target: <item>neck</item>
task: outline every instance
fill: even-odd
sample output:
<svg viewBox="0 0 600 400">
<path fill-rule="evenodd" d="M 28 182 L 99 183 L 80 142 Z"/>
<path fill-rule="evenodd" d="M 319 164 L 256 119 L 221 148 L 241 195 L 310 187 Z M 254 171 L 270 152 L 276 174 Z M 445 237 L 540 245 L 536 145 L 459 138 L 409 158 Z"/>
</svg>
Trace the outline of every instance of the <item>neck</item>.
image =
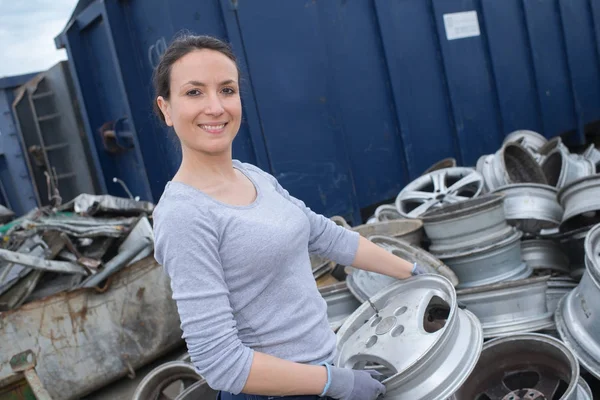
<svg viewBox="0 0 600 400">
<path fill-rule="evenodd" d="M 176 174 L 190 179 L 202 181 L 225 180 L 231 180 L 235 179 L 235 174 L 232 163 L 232 155 L 231 150 L 218 154 L 207 154 L 182 147 L 182 161 L 179 170 Z"/>
</svg>

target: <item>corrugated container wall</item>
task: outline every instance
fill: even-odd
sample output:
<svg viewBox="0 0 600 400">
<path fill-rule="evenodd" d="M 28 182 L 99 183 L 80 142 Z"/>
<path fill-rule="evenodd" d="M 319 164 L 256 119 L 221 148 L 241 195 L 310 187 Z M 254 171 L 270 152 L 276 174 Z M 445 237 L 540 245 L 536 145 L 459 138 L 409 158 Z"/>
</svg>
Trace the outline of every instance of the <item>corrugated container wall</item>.
<svg viewBox="0 0 600 400">
<path fill-rule="evenodd" d="M 23 149 L 28 150 L 24 153 L 30 175 L 34 178 L 37 200 L 40 206 L 51 204 L 52 199 L 56 200 L 57 195 L 63 203 L 71 200 L 81 193 L 96 194 L 96 178 L 94 168 L 89 162 L 91 158 L 76 99 L 74 97 L 73 85 L 67 63 L 63 61 L 40 73 L 19 88 L 16 92 L 12 107 Z"/>
<path fill-rule="evenodd" d="M 35 187 L 29 174 L 23 150 L 20 143 L 18 132 L 11 106 L 15 96 L 15 90 L 20 86 L 36 75 L 36 73 L 9 77 L 0 79 L 0 203 L 14 211 L 16 215 L 22 215 L 37 207 Z"/>
<path fill-rule="evenodd" d="M 600 117 L 600 76 L 599 51 L 600 3 L 593 0 L 331 0 L 220 0 L 191 2 L 184 0 L 81 1 L 64 31 L 56 40 L 58 47 L 66 47 L 87 119 L 87 129 L 109 193 L 122 194 L 112 180 L 113 175 L 125 180 L 136 196 L 157 201 L 181 159 L 172 135 L 152 114 L 153 95 L 150 83 L 152 70 L 171 38 L 182 29 L 230 40 L 240 61 L 244 77 L 243 92 L 244 122 L 234 145 L 234 156 L 271 172 L 289 191 L 317 211 L 327 215 L 340 214 L 357 222 L 360 209 L 393 198 L 406 183 L 440 159 L 453 156 L 463 165 L 474 165 L 479 156 L 496 151 L 505 135 L 516 129 L 532 129 L 550 137 L 561 133 L 572 144 L 584 144 L 587 131 L 593 132 Z M 113 126 L 120 152 L 112 152 L 103 142 L 103 128 Z"/>
</svg>

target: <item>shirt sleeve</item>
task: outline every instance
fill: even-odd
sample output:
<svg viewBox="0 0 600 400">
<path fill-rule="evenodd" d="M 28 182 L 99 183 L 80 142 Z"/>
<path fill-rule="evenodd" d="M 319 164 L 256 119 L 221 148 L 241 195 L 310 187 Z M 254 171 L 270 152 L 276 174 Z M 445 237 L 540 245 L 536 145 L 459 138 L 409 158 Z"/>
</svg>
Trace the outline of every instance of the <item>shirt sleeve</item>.
<svg viewBox="0 0 600 400">
<path fill-rule="evenodd" d="M 243 345 L 239 338 L 237 329 L 229 299 L 229 290 L 225 281 L 219 253 L 219 235 L 208 220 L 198 211 L 178 208 L 155 217 L 155 258 L 165 269 L 170 278 L 172 293 L 180 316 L 181 326 L 191 360 L 198 371 L 206 380 L 211 388 L 236 394 L 241 392 L 246 383 L 253 359 L 253 350 Z"/>
<path fill-rule="evenodd" d="M 314 212 L 301 200 L 296 198 L 280 185 L 276 178 L 265 172 L 250 164 L 244 164 L 244 165 L 257 172 L 271 182 L 279 194 L 300 208 L 307 215 L 310 225 L 309 253 L 317 254 L 335 262 L 340 264 L 349 266 L 353 263 L 358 247 L 360 235 L 356 232 L 345 228 L 338 225 L 330 219 L 320 214 Z"/>
</svg>

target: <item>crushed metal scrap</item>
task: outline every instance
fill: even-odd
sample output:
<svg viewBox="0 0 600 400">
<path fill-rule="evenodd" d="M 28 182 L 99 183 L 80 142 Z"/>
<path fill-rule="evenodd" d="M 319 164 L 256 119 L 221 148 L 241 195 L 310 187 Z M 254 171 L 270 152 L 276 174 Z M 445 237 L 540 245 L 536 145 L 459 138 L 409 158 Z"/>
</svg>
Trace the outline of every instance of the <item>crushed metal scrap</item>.
<svg viewBox="0 0 600 400">
<path fill-rule="evenodd" d="M 153 246 L 152 230 L 147 213 L 154 209 L 151 203 L 109 196 L 94 196 L 83 194 L 56 210 L 49 207 L 33 210 L 26 215 L 0 227 L 3 238 L 0 248 L 0 311 L 15 309 L 29 301 L 76 288 L 98 286 L 122 268 L 151 254 Z M 90 208 L 94 208 L 94 212 L 90 213 Z"/>
</svg>

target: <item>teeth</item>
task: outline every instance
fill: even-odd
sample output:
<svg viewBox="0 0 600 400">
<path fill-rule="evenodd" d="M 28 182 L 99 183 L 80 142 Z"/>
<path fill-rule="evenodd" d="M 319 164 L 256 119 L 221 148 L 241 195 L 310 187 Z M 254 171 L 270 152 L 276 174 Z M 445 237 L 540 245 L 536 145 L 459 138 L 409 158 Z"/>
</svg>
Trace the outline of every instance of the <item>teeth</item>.
<svg viewBox="0 0 600 400">
<path fill-rule="evenodd" d="M 220 124 L 222 125 L 201 125 L 199 126 L 203 129 L 210 130 L 219 130 L 223 128 L 224 128 L 225 124 Z"/>
</svg>

